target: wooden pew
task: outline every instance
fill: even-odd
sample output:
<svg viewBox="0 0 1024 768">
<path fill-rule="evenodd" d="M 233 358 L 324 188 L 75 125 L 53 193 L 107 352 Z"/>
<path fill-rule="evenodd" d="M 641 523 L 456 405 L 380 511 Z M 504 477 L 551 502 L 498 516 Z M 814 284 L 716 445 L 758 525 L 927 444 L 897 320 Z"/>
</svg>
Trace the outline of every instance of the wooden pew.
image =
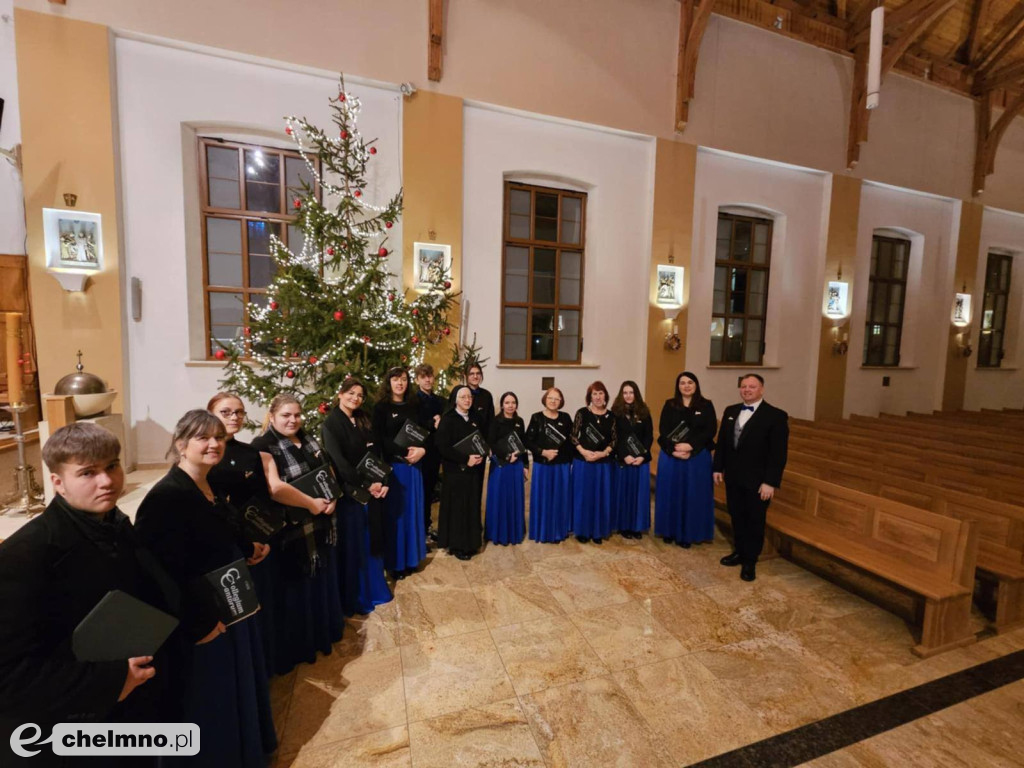
<svg viewBox="0 0 1024 768">
<path fill-rule="evenodd" d="M 850 419 L 852 424 L 868 429 L 875 429 L 884 434 L 894 434 L 921 439 L 937 440 L 947 444 L 953 443 L 964 448 L 968 455 L 983 456 L 992 451 L 997 451 L 1006 456 L 1024 457 L 1024 442 L 1016 442 L 1020 434 L 1009 431 L 997 431 L 980 426 L 967 426 L 962 424 L 936 421 L 920 421 L 903 417 L 885 416 L 874 418 L 853 415 Z"/>
<path fill-rule="evenodd" d="M 874 575 L 921 599 L 921 641 L 912 651 L 923 658 L 975 641 L 969 620 L 977 554 L 977 534 L 974 522 L 940 515 L 787 471 L 768 511 L 768 526 L 779 538 L 778 549 L 784 556 L 792 554 L 792 542 L 798 542 Z"/>
<path fill-rule="evenodd" d="M 791 450 L 787 468 L 796 473 L 957 519 L 970 520 L 976 525 L 978 536 L 978 577 L 980 582 L 992 584 L 995 594 L 995 630 L 1002 633 L 1024 625 L 1024 507 L 1005 503 L 909 479 L 893 477 L 885 472 Z"/>
</svg>

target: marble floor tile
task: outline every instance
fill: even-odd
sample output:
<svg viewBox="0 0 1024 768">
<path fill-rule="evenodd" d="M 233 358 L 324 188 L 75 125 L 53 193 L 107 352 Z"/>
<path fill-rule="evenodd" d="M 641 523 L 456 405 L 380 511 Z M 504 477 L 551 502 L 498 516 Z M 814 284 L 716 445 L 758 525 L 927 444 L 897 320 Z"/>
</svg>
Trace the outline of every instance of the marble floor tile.
<svg viewBox="0 0 1024 768">
<path fill-rule="evenodd" d="M 516 695 L 489 631 L 482 631 L 401 647 L 401 654 L 409 723 L 510 698 Z"/>
<path fill-rule="evenodd" d="M 619 670 L 680 656 L 686 653 L 684 646 L 638 603 L 632 601 L 587 612 L 573 614 L 569 617 L 604 663 L 612 670 Z"/>
<path fill-rule="evenodd" d="M 674 569 L 654 555 L 645 553 L 638 553 L 606 564 L 607 571 L 618 584 L 635 598 L 641 600 L 657 595 L 668 594 L 690 589 L 691 585 Z"/>
<path fill-rule="evenodd" d="M 602 565 L 591 565 L 563 570 L 542 570 L 537 573 L 567 613 L 590 610 L 631 601 L 631 596 L 608 572 Z"/>
<path fill-rule="evenodd" d="M 498 581 L 491 581 L 475 586 L 473 590 L 480 609 L 486 623 L 490 628 L 513 624 L 517 624 L 536 619 L 563 614 L 564 610 L 540 577 L 534 574 L 509 578 Z"/>
<path fill-rule="evenodd" d="M 300 747 L 314 747 L 352 737 L 405 724 L 405 703 L 401 660 L 398 649 L 391 649 L 353 657 L 345 657 L 335 654 L 320 659 L 315 664 L 299 666 L 296 671 L 296 680 L 280 750 L 282 754 L 298 751 Z"/>
<path fill-rule="evenodd" d="M 855 702 L 850 680 L 831 664 L 786 635 L 769 635 L 697 653 L 692 656 L 710 670 L 732 694 L 761 716 L 776 731 L 788 730 L 852 707 Z"/>
<path fill-rule="evenodd" d="M 650 599 L 650 612 L 683 646 L 687 652 L 709 649 L 738 642 L 765 633 L 758 626 L 745 622 L 739 615 L 722 610 L 717 603 L 701 591 L 690 590 L 673 594 L 656 596 Z"/>
<path fill-rule="evenodd" d="M 396 616 L 399 644 L 404 645 L 436 638 L 453 636 L 481 630 L 487 626 L 473 592 L 469 586 L 457 586 L 420 583 L 417 587 L 398 592 L 395 599 L 397 605 Z"/>
<path fill-rule="evenodd" d="M 570 537 L 561 542 L 555 543 L 544 543 L 533 541 L 528 538 L 518 546 L 523 556 L 534 566 L 551 559 L 556 559 L 579 554 L 584 552 L 584 545 L 580 544 L 574 537 Z"/>
<path fill-rule="evenodd" d="M 532 575 L 534 566 L 525 553 L 522 545 L 510 546 L 503 546 L 487 543 L 480 553 L 469 560 L 461 563 L 464 573 L 471 584 L 475 586 L 497 582 L 507 579 Z"/>
<path fill-rule="evenodd" d="M 470 585 L 461 561 L 442 550 L 435 550 L 428 554 L 426 559 L 416 571 L 403 580 L 396 582 L 395 587 L 396 594 L 423 587 L 443 587 L 466 588 Z"/>
<path fill-rule="evenodd" d="M 716 553 L 709 555 L 699 546 L 683 549 L 673 544 L 665 547 L 655 555 L 692 588 L 702 588 L 719 585 L 734 585 L 742 583 L 739 578 L 739 569 L 721 566 L 717 560 L 723 555 Z"/>
<path fill-rule="evenodd" d="M 667 768 L 676 764 L 660 737 L 649 726 L 622 690 L 612 679 L 605 677 L 544 690 L 522 697 L 522 704 L 546 764 L 553 767 L 584 766 L 588 768 L 638 766 L 645 768 Z"/>
<path fill-rule="evenodd" d="M 682 765 L 687 765 L 771 736 L 773 732 L 760 717 L 725 691 L 716 677 L 691 656 L 664 661 L 616 673 L 612 676 L 653 730 L 662 738 L 673 758 Z"/>
<path fill-rule="evenodd" d="M 278 757 L 272 768 L 412 768 L 408 729 L 405 725 L 345 740 L 321 747 L 304 747 L 301 751 Z"/>
<path fill-rule="evenodd" d="M 418 768 L 479 768 L 499 766 L 503 768 L 544 768 L 544 762 L 518 700 L 511 699 L 464 710 L 437 718 L 412 723 L 409 727 L 409 739 L 414 765 Z"/>
<path fill-rule="evenodd" d="M 397 620 L 398 604 L 393 598 L 391 602 L 378 606 L 370 613 L 363 616 L 355 616 L 347 619 L 342 639 L 334 645 L 334 652 L 349 657 L 397 647 L 398 643 L 398 625 Z"/>
<path fill-rule="evenodd" d="M 863 610 L 852 613 L 835 620 L 857 645 L 870 645 L 875 652 L 882 654 L 891 662 L 906 666 L 919 662 L 920 658 L 911 651 L 917 643 L 914 628 L 902 618 L 880 607 L 872 605 Z"/>
<path fill-rule="evenodd" d="M 519 695 L 607 674 L 608 670 L 575 625 L 567 617 L 553 617 L 529 622 L 492 629 L 491 633 L 516 692 Z"/>
</svg>

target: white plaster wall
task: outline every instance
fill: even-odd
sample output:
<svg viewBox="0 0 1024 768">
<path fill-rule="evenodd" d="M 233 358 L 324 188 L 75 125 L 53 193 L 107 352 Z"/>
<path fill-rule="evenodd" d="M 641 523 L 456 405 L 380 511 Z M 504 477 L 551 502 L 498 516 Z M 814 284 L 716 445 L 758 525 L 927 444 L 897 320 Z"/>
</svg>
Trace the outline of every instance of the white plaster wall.
<svg viewBox="0 0 1024 768">
<path fill-rule="evenodd" d="M 469 306 L 466 334 L 474 334 L 491 360 L 485 372 L 485 386 L 497 396 L 508 389 L 517 392 L 525 415 L 540 409 L 541 376 L 554 375 L 556 385 L 564 391 L 570 412 L 583 405 L 587 385 L 600 378 L 614 395 L 623 379 L 632 379 L 644 387 L 649 258 L 652 220 L 654 144 L 653 140 L 467 105 L 464 112 L 464 172 L 463 287 Z M 588 191 L 584 282 L 583 363 L 594 367 L 497 368 L 500 351 L 503 184 L 506 174 L 555 186 L 565 180 Z"/>
<path fill-rule="evenodd" d="M 302 115 L 328 129 L 331 125 L 327 98 L 336 94 L 337 78 L 257 65 L 118 37 L 116 44 L 116 59 L 123 198 L 124 247 L 126 278 L 140 277 L 143 285 L 142 321 L 127 319 L 131 409 L 138 462 L 161 461 L 174 423 L 188 408 L 203 407 L 222 376 L 219 364 L 190 364 L 189 330 L 203 327 L 202 315 L 187 309 L 195 301 L 194 273 L 188 273 L 186 261 L 199 247 L 186 221 L 196 221 L 196 177 L 186 166 L 194 166 L 195 143 L 183 140 L 183 123 L 229 124 L 233 135 L 246 130 L 272 132 L 283 141 L 283 115 Z M 364 101 L 360 129 L 366 138 L 377 137 L 376 178 L 370 180 L 368 202 L 381 202 L 400 187 L 400 151 L 401 105 L 396 91 L 347 84 Z M 391 243 L 402 243 L 400 225 L 391 230 Z M 400 249 L 396 249 L 392 271 L 400 267 Z M 380 190 L 377 200 L 371 190 Z"/>
<path fill-rule="evenodd" d="M 747 158 L 702 150 L 698 154 L 695 188 L 694 238 L 689 275 L 690 291 L 686 356 L 686 366 L 700 377 L 703 394 L 714 401 L 719 414 L 726 405 L 738 400 L 737 376 L 754 369 L 766 379 L 765 399 L 800 418 L 813 418 L 817 370 L 817 354 L 821 315 L 825 236 L 830 185 L 828 175 Z M 710 336 L 715 260 L 715 242 L 719 208 L 725 206 L 746 206 L 772 213 L 774 219 L 765 344 L 764 366 L 710 366 Z"/>
<path fill-rule="evenodd" d="M 21 141 L 15 42 L 15 28 L 13 16 L 13 0 L 0 0 L 0 97 L 5 100 L 2 126 L 0 126 L 0 148 L 10 150 Z M 19 173 L 10 162 L 0 157 L 0 254 L 25 254 L 25 221 L 22 180 Z"/>
<path fill-rule="evenodd" d="M 869 183 L 865 183 L 862 188 L 858 233 L 845 393 L 844 416 L 855 414 L 874 416 L 883 413 L 929 412 L 941 408 L 953 291 L 953 267 L 956 255 L 960 202 Z M 913 233 L 899 365 L 891 368 L 863 367 L 864 336 L 873 232 L 881 227 Z M 883 376 L 890 376 L 890 386 L 882 387 Z"/>
<path fill-rule="evenodd" d="M 1020 408 L 1024 403 L 1024 336 L 1024 230 L 1024 215 L 986 208 L 983 218 L 977 269 L 972 296 L 972 319 L 970 333 L 974 354 L 969 361 L 966 384 L 964 406 L 967 410 L 1010 408 Z M 1011 296 L 1009 301 L 1004 349 L 1006 354 L 999 368 L 979 368 L 976 363 L 980 334 L 987 256 L 991 248 L 1015 253 L 1011 273 Z"/>
</svg>

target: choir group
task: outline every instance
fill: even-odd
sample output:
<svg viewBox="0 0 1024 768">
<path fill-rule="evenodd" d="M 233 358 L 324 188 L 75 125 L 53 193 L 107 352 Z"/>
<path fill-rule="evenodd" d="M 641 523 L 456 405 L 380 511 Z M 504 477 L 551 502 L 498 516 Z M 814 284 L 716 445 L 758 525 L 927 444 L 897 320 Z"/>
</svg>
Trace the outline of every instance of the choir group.
<svg viewBox="0 0 1024 768">
<path fill-rule="evenodd" d="M 482 385 L 483 371 L 474 364 L 446 401 L 434 393 L 434 369 L 420 364 L 412 379 L 404 367 L 389 370 L 371 407 L 366 384 L 347 377 L 318 437 L 303 430 L 301 403 L 291 394 L 279 394 L 270 404 L 264 432 L 248 445 L 236 437 L 246 422 L 245 404 L 233 393 L 217 393 L 205 408 L 187 412 L 176 425 L 168 454 L 174 466 L 146 495 L 137 512 L 131 547 L 156 561 L 131 558 L 129 588 L 152 582 L 153 589 L 131 591 L 175 615 L 181 623 L 163 655 L 174 673 L 161 680 L 166 721 L 199 724 L 203 743 L 195 763 L 213 766 L 260 766 L 276 746 L 267 679 L 328 652 L 341 637 L 346 616 L 365 614 L 393 598 L 387 576 L 400 581 L 422 565 L 431 539 L 458 559 L 469 560 L 486 540 L 497 545 L 561 541 L 570 536 L 600 544 L 615 532 L 636 539 L 651 529 L 650 466 L 654 431 L 651 413 L 634 381 L 623 382 L 614 398 L 598 380 L 586 390 L 586 406 L 569 417 L 561 390 L 548 388 L 526 426 L 516 393 L 506 391 L 496 402 Z M 661 410 L 658 433 L 660 449 L 654 516 L 654 534 L 683 547 L 712 540 L 714 520 L 712 458 L 717 421 L 714 405 L 701 394 L 697 376 L 684 371 Z M 119 523 L 117 449 L 79 424 L 64 428 L 51 439 L 66 442 L 63 452 L 51 449 L 45 458 L 57 481 L 80 466 L 95 466 L 91 476 L 106 489 L 96 498 L 57 496 L 70 518 L 98 519 L 92 538 L 110 535 L 103 527 Z M 244 557 L 261 604 L 253 618 L 225 625 L 203 576 Z M 160 662 L 132 658 L 119 707 L 133 701 L 128 696 Z M 340 490 L 334 494 L 311 494 L 301 479 L 328 467 Z M 431 528 L 431 505 L 440 480 L 440 503 L 436 534 Z M 151 709 L 121 713 L 125 719 L 153 717 Z M 526 527 L 526 482 L 529 477 L 530 517 Z M 115 578 L 106 588 L 128 588 Z"/>
</svg>

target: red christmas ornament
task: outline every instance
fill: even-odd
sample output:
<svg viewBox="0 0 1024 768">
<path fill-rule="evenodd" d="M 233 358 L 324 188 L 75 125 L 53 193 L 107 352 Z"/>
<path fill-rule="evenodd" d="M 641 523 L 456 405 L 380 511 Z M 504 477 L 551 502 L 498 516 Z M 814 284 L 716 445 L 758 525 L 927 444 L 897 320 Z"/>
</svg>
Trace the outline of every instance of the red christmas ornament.
<svg viewBox="0 0 1024 768">
<path fill-rule="evenodd" d="M 327 414 L 329 409 L 329 405 L 325 402 L 321 402 L 318 407 L 318 411 L 322 414 Z"/>
<path fill-rule="evenodd" d="M 378 255 L 383 258 L 387 256 L 388 255 L 388 251 L 384 246 L 380 247 L 378 251 Z"/>
<path fill-rule="evenodd" d="M 275 343 L 279 344 L 282 343 L 282 338 L 280 337 L 276 337 L 275 339 Z"/>
<path fill-rule="evenodd" d="M 393 223 L 390 221 L 386 221 L 385 223 L 385 227 L 388 229 L 392 228 L 393 227 Z"/>
<path fill-rule="evenodd" d="M 298 197 L 293 200 L 293 205 L 295 209 L 297 209 L 301 208 L 301 201 Z"/>
<path fill-rule="evenodd" d="M 333 316 L 335 321 L 339 321 L 343 320 L 345 315 L 343 311 L 338 310 L 333 313 Z"/>
<path fill-rule="evenodd" d="M 245 327 L 243 330 L 245 336 L 251 336 L 251 330 L 249 327 Z"/>
<path fill-rule="evenodd" d="M 412 311 L 412 315 L 414 316 L 418 316 L 419 314 L 419 310 L 416 308 L 415 307 Z"/>
<path fill-rule="evenodd" d="M 364 335 L 362 338 L 363 343 L 366 344 L 370 342 L 370 337 Z"/>
<path fill-rule="evenodd" d="M 291 356 L 293 358 L 297 358 L 299 357 L 299 353 L 297 352 L 293 352 Z"/>
<path fill-rule="evenodd" d="M 445 327 L 442 332 L 446 336 L 450 335 L 451 331 L 449 327 Z"/>
<path fill-rule="evenodd" d="M 273 310 L 277 310 L 279 306 L 277 302 L 275 301 L 271 301 L 269 305 L 270 309 Z"/>
<path fill-rule="evenodd" d="M 357 189 L 353 192 L 353 195 L 357 198 L 361 197 L 361 190 Z"/>
<path fill-rule="evenodd" d="M 290 379 L 295 378 L 295 371 L 290 369 L 285 372 L 286 377 Z"/>
<path fill-rule="evenodd" d="M 451 283 L 451 282 L 446 280 L 443 284 L 444 288 L 446 289 L 450 289 L 452 284 Z"/>
<path fill-rule="evenodd" d="M 310 356 L 308 359 L 310 364 L 315 364 L 318 362 L 318 358 L 315 356 Z"/>
<path fill-rule="evenodd" d="M 366 295 L 364 294 L 360 294 L 359 299 L 360 303 L 361 302 L 365 301 L 366 297 Z"/>
<path fill-rule="evenodd" d="M 339 101 L 343 102 L 346 101 L 346 94 L 343 92 L 339 94 Z"/>
<path fill-rule="evenodd" d="M 335 250 L 332 246 L 328 246 L 326 250 L 327 255 L 332 256 L 335 254 Z"/>
<path fill-rule="evenodd" d="M 371 147 L 369 148 L 369 152 L 371 155 L 375 155 L 377 152 L 377 151 L 376 147 Z"/>
<path fill-rule="evenodd" d="M 293 130 L 290 126 L 286 126 L 285 131 L 287 135 L 292 135 L 293 131 Z"/>
<path fill-rule="evenodd" d="M 342 130 L 340 133 L 340 138 L 343 140 L 347 139 L 349 134 L 346 130 Z"/>
<path fill-rule="evenodd" d="M 404 355 L 401 356 L 401 361 L 404 362 L 408 361 L 407 360 L 407 357 Z"/>
<path fill-rule="evenodd" d="M 394 294 L 388 294 L 388 300 L 390 301 L 394 301 L 395 297 Z"/>
<path fill-rule="evenodd" d="M 411 340 L 412 343 L 415 344 L 419 343 L 419 337 L 414 335 Z"/>
<path fill-rule="evenodd" d="M 226 352 L 222 349 L 218 349 L 214 355 L 216 359 L 220 360 L 224 360 L 226 357 Z"/>
</svg>

